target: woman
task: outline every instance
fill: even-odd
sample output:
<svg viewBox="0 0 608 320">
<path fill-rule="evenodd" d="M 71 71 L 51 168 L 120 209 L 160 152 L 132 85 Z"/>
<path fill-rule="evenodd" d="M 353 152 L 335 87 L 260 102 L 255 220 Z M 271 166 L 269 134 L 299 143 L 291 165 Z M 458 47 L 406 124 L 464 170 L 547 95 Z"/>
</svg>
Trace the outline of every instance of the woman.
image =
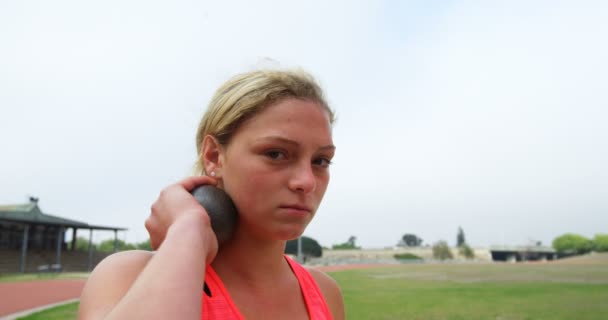
<svg viewBox="0 0 608 320">
<path fill-rule="evenodd" d="M 197 174 L 164 189 L 153 206 L 146 225 L 155 252 L 130 251 L 114 254 L 100 263 L 90 276 L 82 293 L 79 314 L 81 319 L 340 319 L 345 317 L 342 296 L 336 283 L 321 271 L 305 269 L 284 255 L 286 241 L 300 236 L 315 214 L 329 183 L 329 165 L 335 152 L 331 128 L 334 117 L 314 79 L 305 73 L 293 71 L 257 71 L 236 76 L 218 89 L 200 123 L 196 139 L 198 155 Z M 232 238 L 219 249 L 206 212 L 190 194 L 194 187 L 205 184 L 214 185 L 226 191 L 232 198 L 239 213 L 239 222 Z"/>
</svg>

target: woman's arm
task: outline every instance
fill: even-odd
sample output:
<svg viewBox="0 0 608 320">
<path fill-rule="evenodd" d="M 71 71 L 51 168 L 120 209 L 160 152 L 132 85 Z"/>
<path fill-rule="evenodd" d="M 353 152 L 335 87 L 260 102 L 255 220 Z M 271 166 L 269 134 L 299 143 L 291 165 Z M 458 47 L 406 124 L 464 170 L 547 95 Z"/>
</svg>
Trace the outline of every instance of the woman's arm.
<svg viewBox="0 0 608 320">
<path fill-rule="evenodd" d="M 91 275 L 82 293 L 79 314 L 79 319 L 200 319 L 201 311 L 202 291 L 206 261 L 204 232 L 192 226 L 201 222 L 194 216 L 187 219 L 181 219 L 170 228 L 164 241 L 156 253 L 133 251 L 115 254 L 109 257 L 100 264 Z"/>
<path fill-rule="evenodd" d="M 159 246 L 157 252 L 131 251 L 115 254 L 107 258 L 98 265 L 90 276 L 81 296 L 79 319 L 201 319 L 202 293 L 205 267 L 213 258 L 217 251 L 217 241 L 211 227 L 208 215 L 189 193 L 200 177 L 185 180 L 181 183 L 165 189 L 153 207 L 151 216 L 146 223 L 154 247 Z"/>
</svg>

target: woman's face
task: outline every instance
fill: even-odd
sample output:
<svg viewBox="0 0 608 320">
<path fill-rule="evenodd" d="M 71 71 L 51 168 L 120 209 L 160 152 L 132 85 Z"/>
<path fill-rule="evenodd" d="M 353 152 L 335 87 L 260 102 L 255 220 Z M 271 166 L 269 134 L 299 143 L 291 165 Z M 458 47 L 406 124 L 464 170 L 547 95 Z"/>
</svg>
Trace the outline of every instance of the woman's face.
<svg viewBox="0 0 608 320">
<path fill-rule="evenodd" d="M 243 228 L 257 237 L 286 240 L 298 237 L 312 219 L 325 193 L 329 180 L 329 165 L 335 151 L 333 144 L 328 112 L 318 104 L 314 102 L 288 98 L 267 107 L 261 112 L 245 122 L 237 129 L 228 145 L 220 154 L 220 159 L 223 187 L 232 197 L 239 212 L 239 228 Z"/>
</svg>

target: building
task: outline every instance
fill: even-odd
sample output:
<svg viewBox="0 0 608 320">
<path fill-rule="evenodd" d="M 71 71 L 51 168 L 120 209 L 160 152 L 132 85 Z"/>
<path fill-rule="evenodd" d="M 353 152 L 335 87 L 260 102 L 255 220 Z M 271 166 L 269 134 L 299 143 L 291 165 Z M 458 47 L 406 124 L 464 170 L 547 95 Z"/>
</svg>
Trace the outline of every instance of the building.
<svg viewBox="0 0 608 320">
<path fill-rule="evenodd" d="M 531 246 L 491 246 L 490 250 L 493 261 L 505 261 L 509 262 L 526 261 L 540 261 L 553 260 L 557 259 L 557 254 L 554 248 L 537 245 L 533 245 Z"/>
<path fill-rule="evenodd" d="M 30 197 L 29 203 L 14 205 L 0 205 L 0 273 L 17 272 L 46 271 L 51 270 L 58 271 L 65 270 L 61 255 L 69 254 L 74 262 L 84 259 L 86 263 L 71 267 L 69 271 L 84 271 L 91 270 L 96 263 L 92 249 L 92 238 L 94 230 L 114 231 L 115 245 L 116 249 L 118 231 L 128 230 L 126 228 L 90 225 L 84 222 L 64 218 L 48 214 L 42 212 L 38 205 L 38 198 Z M 75 254 L 76 250 L 76 242 L 78 230 L 88 230 L 89 244 L 88 252 Z M 69 230 L 73 233 L 71 243 L 66 242 L 66 234 Z"/>
</svg>

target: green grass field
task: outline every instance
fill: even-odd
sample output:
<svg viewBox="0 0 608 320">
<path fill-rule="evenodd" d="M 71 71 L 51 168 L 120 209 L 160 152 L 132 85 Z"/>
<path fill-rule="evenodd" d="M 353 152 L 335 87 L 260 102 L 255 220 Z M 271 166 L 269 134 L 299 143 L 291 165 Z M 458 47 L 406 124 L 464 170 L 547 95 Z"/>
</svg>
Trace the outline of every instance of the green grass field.
<svg viewBox="0 0 608 320">
<path fill-rule="evenodd" d="M 67 304 L 63 305 L 54 307 L 46 310 L 34 313 L 24 317 L 17 318 L 17 320 L 69 320 L 78 318 L 78 302 L 74 302 Z"/>
<path fill-rule="evenodd" d="M 342 288 L 346 306 L 348 319 L 501 319 L 505 320 L 526 319 L 607 319 L 608 312 L 608 270 L 605 266 L 545 264 L 541 265 L 523 264 L 513 265 L 491 264 L 484 265 L 466 264 L 448 264 L 444 265 L 408 265 L 362 270 L 355 270 L 332 273 Z"/>
<path fill-rule="evenodd" d="M 599 255 L 590 259 L 571 259 L 565 262 L 530 264 L 420 264 L 388 266 L 370 269 L 342 271 L 330 273 L 342 287 L 347 311 L 347 318 L 351 320 L 364 319 L 487 319 L 502 320 L 545 319 L 549 320 L 570 319 L 608 319 L 608 255 Z M 55 308 L 21 319 L 76 319 L 77 302 L 61 308 Z"/>
<path fill-rule="evenodd" d="M 67 279 L 86 278 L 88 275 L 88 273 L 80 272 L 68 272 L 66 273 L 41 273 L 19 274 L 0 274 L 0 282 L 29 281 L 44 280 L 63 279 Z"/>
</svg>

